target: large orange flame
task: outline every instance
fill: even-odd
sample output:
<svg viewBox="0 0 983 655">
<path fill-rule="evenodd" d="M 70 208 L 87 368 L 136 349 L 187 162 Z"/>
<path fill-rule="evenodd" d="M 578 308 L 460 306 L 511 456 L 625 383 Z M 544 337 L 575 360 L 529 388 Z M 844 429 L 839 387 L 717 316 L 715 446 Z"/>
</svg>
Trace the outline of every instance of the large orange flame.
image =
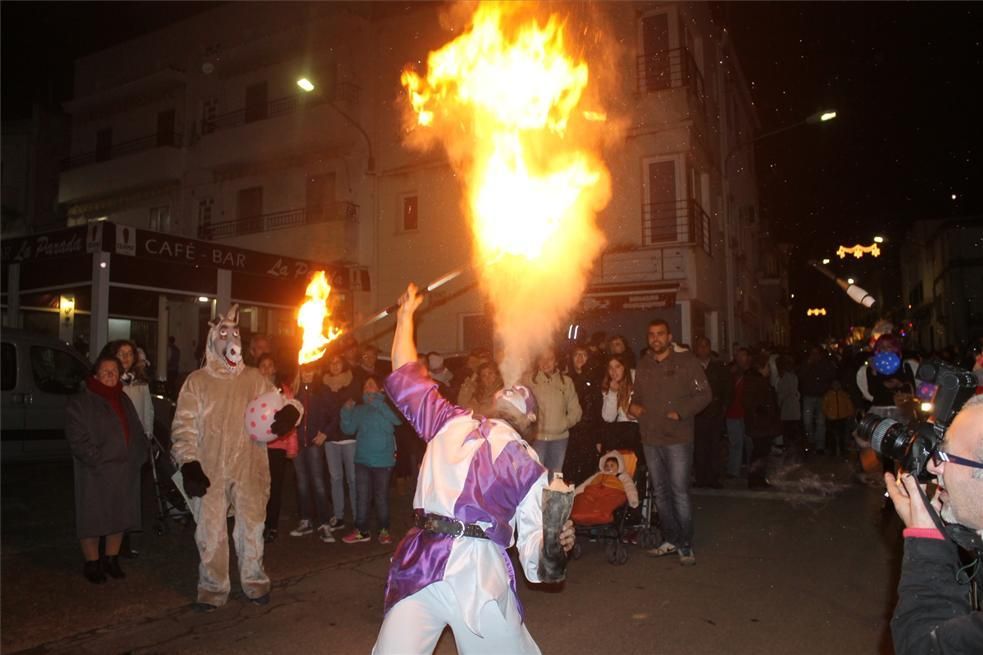
<svg viewBox="0 0 983 655">
<path fill-rule="evenodd" d="M 564 21 L 552 14 L 544 23 L 520 16 L 530 6 L 511 2 L 479 4 L 465 33 L 429 55 L 425 77 L 407 68 L 402 76 L 415 121 L 411 144 L 429 146 L 436 140 L 444 146 L 466 185 L 466 202 L 475 244 L 474 255 L 483 290 L 495 308 L 496 333 L 506 351 L 501 371 L 507 384 L 515 383 L 537 353 L 549 343 L 559 325 L 581 296 L 591 264 L 605 243 L 595 223 L 595 214 L 606 205 L 610 194 L 609 174 L 597 153 L 606 114 L 601 106 L 581 107 L 590 77 L 587 63 L 570 54 L 564 38 Z"/>
<path fill-rule="evenodd" d="M 328 344 L 341 335 L 341 329 L 330 324 L 330 309 L 328 303 L 331 288 L 326 279 L 325 271 L 318 271 L 313 276 L 306 290 L 307 299 L 298 310 L 297 323 L 303 330 L 302 345 L 298 353 L 298 362 L 302 365 L 318 360 L 324 355 Z"/>
</svg>

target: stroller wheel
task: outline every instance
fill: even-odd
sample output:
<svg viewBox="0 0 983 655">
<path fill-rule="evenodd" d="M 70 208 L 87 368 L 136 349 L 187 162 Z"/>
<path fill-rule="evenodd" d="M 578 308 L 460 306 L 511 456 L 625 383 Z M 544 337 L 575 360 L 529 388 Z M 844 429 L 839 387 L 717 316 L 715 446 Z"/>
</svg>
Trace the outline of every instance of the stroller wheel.
<svg viewBox="0 0 983 655">
<path fill-rule="evenodd" d="M 651 530 L 646 530 L 641 534 L 640 545 L 645 549 L 649 549 L 656 548 L 660 543 L 657 535 Z"/>
<path fill-rule="evenodd" d="M 617 540 L 608 542 L 605 546 L 605 557 L 610 564 L 616 564 L 618 557 L 618 551 L 620 544 Z"/>
<path fill-rule="evenodd" d="M 583 552 L 583 548 L 579 542 L 575 542 L 570 555 L 571 559 L 576 560 L 581 559 Z"/>
<path fill-rule="evenodd" d="M 154 524 L 153 530 L 155 535 L 159 537 L 164 535 L 167 531 L 163 523 L 159 521 Z"/>
<path fill-rule="evenodd" d="M 614 564 L 619 565 L 623 565 L 627 562 L 628 558 L 628 550 L 624 545 L 619 543 L 617 547 Z"/>
</svg>

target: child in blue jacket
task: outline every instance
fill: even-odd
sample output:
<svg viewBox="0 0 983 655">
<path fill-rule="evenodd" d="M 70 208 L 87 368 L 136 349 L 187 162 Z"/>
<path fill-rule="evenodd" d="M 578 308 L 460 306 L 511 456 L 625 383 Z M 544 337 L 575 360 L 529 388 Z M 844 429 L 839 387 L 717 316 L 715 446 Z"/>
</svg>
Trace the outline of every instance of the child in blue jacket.
<svg viewBox="0 0 983 655">
<path fill-rule="evenodd" d="M 376 377 L 371 375 L 362 382 L 362 402 L 357 404 L 352 400 L 347 401 L 341 410 L 340 417 L 342 431 L 356 436 L 355 460 L 357 509 L 356 523 L 354 531 L 342 539 L 347 544 L 368 542 L 371 538 L 367 530 L 369 508 L 374 499 L 379 528 L 378 542 L 382 544 L 390 544 L 388 489 L 391 475 L 395 462 L 395 427 L 402 422 L 388 404 Z"/>
</svg>

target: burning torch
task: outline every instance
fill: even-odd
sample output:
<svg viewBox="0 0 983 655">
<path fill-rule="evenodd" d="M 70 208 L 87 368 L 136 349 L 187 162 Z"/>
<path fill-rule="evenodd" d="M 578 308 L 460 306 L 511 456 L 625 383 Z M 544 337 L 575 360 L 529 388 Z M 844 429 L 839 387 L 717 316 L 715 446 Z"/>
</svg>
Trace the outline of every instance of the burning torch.
<svg viewBox="0 0 983 655">
<path fill-rule="evenodd" d="M 875 302 L 875 298 L 862 288 L 857 285 L 838 277 L 826 267 L 814 260 L 810 260 L 808 263 L 822 274 L 832 280 L 845 291 L 852 300 L 865 307 L 869 308 L 873 306 Z"/>
</svg>

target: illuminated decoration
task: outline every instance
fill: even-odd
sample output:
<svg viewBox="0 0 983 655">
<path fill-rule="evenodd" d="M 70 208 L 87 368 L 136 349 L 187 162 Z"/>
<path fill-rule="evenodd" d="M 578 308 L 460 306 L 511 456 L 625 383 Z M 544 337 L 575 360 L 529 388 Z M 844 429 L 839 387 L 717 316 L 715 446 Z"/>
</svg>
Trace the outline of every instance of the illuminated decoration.
<svg viewBox="0 0 983 655">
<path fill-rule="evenodd" d="M 824 308 L 811 308 L 807 310 L 807 316 L 826 316 L 828 311 Z"/>
<path fill-rule="evenodd" d="M 297 323 L 303 330 L 302 345 L 298 355 L 298 363 L 302 365 L 318 360 L 324 355 L 328 344 L 342 334 L 340 328 L 331 325 L 330 318 L 331 314 L 328 303 L 331 287 L 327 282 L 324 271 L 319 271 L 314 274 L 306 290 L 307 299 L 299 309 L 297 317 Z"/>
<path fill-rule="evenodd" d="M 76 300 L 74 295 L 61 295 L 59 298 L 59 339 L 66 342 L 70 342 L 73 340 L 74 328 L 74 321 L 76 313 Z"/>
<path fill-rule="evenodd" d="M 847 255 L 851 255 L 858 259 L 862 258 L 864 254 L 869 254 L 875 258 L 880 256 L 881 252 L 878 243 L 874 243 L 869 246 L 865 246 L 858 244 L 851 247 L 840 246 L 836 252 L 836 254 L 840 259 L 844 259 Z"/>
</svg>

